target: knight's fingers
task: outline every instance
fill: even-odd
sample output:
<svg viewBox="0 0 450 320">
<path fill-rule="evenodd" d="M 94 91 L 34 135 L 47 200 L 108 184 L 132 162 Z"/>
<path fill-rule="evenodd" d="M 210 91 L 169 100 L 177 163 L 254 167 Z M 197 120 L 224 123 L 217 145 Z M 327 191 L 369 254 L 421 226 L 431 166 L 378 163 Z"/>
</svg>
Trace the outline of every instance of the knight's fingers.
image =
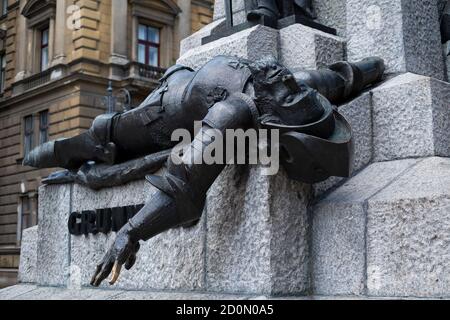
<svg viewBox="0 0 450 320">
<path fill-rule="evenodd" d="M 90 283 L 93 287 L 95 282 L 95 281 L 97 277 L 101 271 L 103 266 L 103 263 L 102 263 L 98 265 L 97 264 L 96 270 L 94 274 L 91 279 Z"/>
<path fill-rule="evenodd" d="M 112 276 L 109 282 L 110 285 L 114 285 L 117 281 L 120 275 L 121 270 L 122 266 L 118 261 L 116 261 L 112 269 Z"/>
<path fill-rule="evenodd" d="M 95 279 L 94 284 L 94 286 L 99 287 L 102 282 L 102 281 L 106 279 L 111 272 L 111 271 L 113 267 L 113 263 L 111 262 L 105 263 L 101 271 L 97 276 Z"/>
</svg>

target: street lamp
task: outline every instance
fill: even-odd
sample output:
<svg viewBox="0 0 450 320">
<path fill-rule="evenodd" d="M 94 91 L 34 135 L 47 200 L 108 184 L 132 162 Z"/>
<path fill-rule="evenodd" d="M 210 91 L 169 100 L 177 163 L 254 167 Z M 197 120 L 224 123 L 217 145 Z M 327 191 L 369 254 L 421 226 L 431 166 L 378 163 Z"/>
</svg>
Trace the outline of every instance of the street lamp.
<svg viewBox="0 0 450 320">
<path fill-rule="evenodd" d="M 130 92 L 126 89 L 120 89 L 117 95 L 115 97 L 113 93 L 112 81 L 109 81 L 109 84 L 107 90 L 107 95 L 103 98 L 103 102 L 106 107 L 107 111 L 107 113 L 116 113 L 118 108 L 116 108 L 118 104 L 122 106 L 121 111 L 125 112 L 131 110 L 131 96 Z"/>
</svg>

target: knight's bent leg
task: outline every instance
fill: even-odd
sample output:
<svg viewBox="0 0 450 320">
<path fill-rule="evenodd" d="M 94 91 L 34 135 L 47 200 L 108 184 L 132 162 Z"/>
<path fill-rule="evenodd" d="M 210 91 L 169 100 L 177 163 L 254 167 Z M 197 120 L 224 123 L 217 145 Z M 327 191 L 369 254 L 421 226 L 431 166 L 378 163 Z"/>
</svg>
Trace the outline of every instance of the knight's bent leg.
<svg viewBox="0 0 450 320">
<path fill-rule="evenodd" d="M 339 62 L 323 69 L 302 71 L 295 73 L 294 75 L 299 85 L 306 85 L 315 89 L 321 94 L 327 98 L 330 102 L 335 103 L 345 100 L 351 96 L 360 92 L 369 85 L 381 81 L 385 68 L 383 59 L 375 57 L 371 57 L 355 63 L 343 62 Z"/>
<path fill-rule="evenodd" d="M 214 138 L 209 135 L 208 131 L 212 129 L 221 132 L 226 146 L 226 129 L 246 129 L 252 126 L 253 115 L 256 108 L 251 98 L 243 94 L 235 94 L 223 102 L 218 103 L 210 109 L 203 122 L 203 126 L 200 133 L 196 137 L 183 157 L 183 163 L 179 165 L 173 164 L 173 159 L 169 158 L 168 172 L 163 177 L 151 176 L 148 180 L 160 190 L 151 201 L 125 226 L 134 241 L 147 240 L 162 232 L 174 227 L 185 225 L 198 220 L 202 214 L 207 192 L 224 168 L 227 159 L 218 164 L 207 164 L 203 162 L 192 161 L 203 156 L 205 149 L 214 142 Z"/>
<path fill-rule="evenodd" d="M 131 268 L 135 259 L 139 241 L 145 241 L 163 232 L 175 227 L 184 226 L 200 219 L 203 209 L 207 191 L 225 167 L 225 163 L 211 164 L 189 161 L 193 159 L 203 158 L 204 151 L 215 140 L 207 133 L 212 129 L 220 131 L 224 140 L 226 139 L 226 129 L 246 129 L 252 126 L 253 115 L 256 108 L 251 98 L 243 94 L 231 95 L 227 100 L 215 104 L 209 111 L 203 122 L 202 130 L 195 138 L 184 155 L 182 164 L 175 164 L 170 157 L 168 161 L 168 171 L 161 177 L 149 177 L 150 182 L 159 189 L 141 210 L 118 232 L 115 243 L 105 256 L 96 271 L 90 284 L 97 286 L 113 271 L 112 284 L 116 281 L 122 265 Z"/>
</svg>

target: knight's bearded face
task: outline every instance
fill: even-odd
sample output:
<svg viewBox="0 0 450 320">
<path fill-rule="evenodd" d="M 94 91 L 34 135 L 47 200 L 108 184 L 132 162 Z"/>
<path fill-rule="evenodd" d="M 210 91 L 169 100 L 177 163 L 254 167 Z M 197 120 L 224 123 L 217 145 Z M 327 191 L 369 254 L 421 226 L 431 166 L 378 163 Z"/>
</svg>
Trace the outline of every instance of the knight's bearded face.
<svg viewBox="0 0 450 320">
<path fill-rule="evenodd" d="M 320 119 L 323 113 L 323 110 L 317 97 L 317 92 L 306 86 L 298 84 L 294 76 L 289 70 L 274 59 L 268 59 L 253 63 L 249 66 L 253 76 L 253 81 L 255 92 L 256 102 L 261 113 L 265 116 L 272 117 L 274 121 L 291 125 L 299 125 L 311 122 Z"/>
<path fill-rule="evenodd" d="M 252 71 L 254 82 L 255 94 L 258 99 L 269 99 L 278 105 L 286 105 L 292 102 L 301 91 L 301 90 L 297 85 L 294 77 L 290 71 L 273 59 L 270 59 L 259 61 L 250 65 L 250 70 Z"/>
</svg>

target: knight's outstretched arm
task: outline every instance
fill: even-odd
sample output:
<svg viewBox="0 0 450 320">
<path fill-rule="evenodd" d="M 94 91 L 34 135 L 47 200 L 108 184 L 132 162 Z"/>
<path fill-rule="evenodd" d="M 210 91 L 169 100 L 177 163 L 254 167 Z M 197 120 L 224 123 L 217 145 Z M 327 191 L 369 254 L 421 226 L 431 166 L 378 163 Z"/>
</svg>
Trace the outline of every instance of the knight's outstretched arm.
<svg viewBox="0 0 450 320">
<path fill-rule="evenodd" d="M 343 62 L 339 62 L 322 69 L 301 71 L 294 74 L 299 85 L 306 85 L 317 90 L 321 94 L 327 98 L 331 103 L 338 103 L 354 95 L 359 93 L 368 86 L 377 82 L 381 81 L 385 70 L 384 60 L 377 57 L 371 57 L 355 63 Z"/>
<path fill-rule="evenodd" d="M 203 122 L 202 130 L 195 138 L 183 156 L 183 164 L 175 164 L 173 159 L 169 156 L 167 172 L 162 177 L 152 176 L 148 179 L 158 190 L 139 213 L 135 216 L 118 232 L 115 243 L 98 266 L 90 284 L 97 286 L 113 271 L 113 275 L 110 283 L 113 284 L 118 278 L 122 265 L 129 269 L 133 266 L 139 246 L 139 241 L 145 241 L 159 234 L 172 228 L 187 225 L 199 220 L 203 211 L 207 191 L 225 167 L 226 159 L 221 163 L 208 164 L 203 161 L 194 161 L 203 158 L 204 151 L 214 140 L 210 130 L 218 130 L 226 143 L 226 137 L 225 130 L 230 129 L 246 129 L 252 125 L 256 108 L 251 98 L 244 94 L 235 94 L 225 100 L 214 105 L 209 111 Z"/>
</svg>

